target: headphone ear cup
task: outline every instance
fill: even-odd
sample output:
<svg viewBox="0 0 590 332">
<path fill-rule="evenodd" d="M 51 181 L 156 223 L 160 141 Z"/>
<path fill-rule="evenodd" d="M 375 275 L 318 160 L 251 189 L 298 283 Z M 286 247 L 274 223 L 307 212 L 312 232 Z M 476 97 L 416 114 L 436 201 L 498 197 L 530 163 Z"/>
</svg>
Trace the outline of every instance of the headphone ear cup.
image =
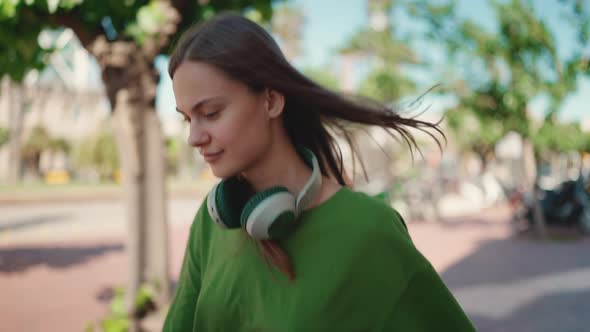
<svg viewBox="0 0 590 332">
<path fill-rule="evenodd" d="M 288 189 L 284 187 L 280 186 L 276 186 L 260 192 L 254 195 L 246 204 L 242 210 L 240 221 L 242 227 L 245 227 L 247 221 L 253 210 L 257 207 L 264 201 L 268 198 L 277 193 L 285 192 L 289 193 Z"/>
<path fill-rule="evenodd" d="M 246 187 L 242 182 L 234 178 L 221 181 L 218 185 L 215 194 L 214 201 L 217 208 L 217 212 L 223 224 L 228 228 L 237 228 L 241 227 L 240 220 L 240 214 L 251 193 L 251 189 Z"/>
<path fill-rule="evenodd" d="M 294 227 L 295 215 L 295 197 L 284 187 L 277 186 L 261 192 L 252 197 L 244 207 L 241 215 L 240 222 L 250 235 L 257 239 L 264 239 L 280 237 L 288 233 Z"/>
</svg>

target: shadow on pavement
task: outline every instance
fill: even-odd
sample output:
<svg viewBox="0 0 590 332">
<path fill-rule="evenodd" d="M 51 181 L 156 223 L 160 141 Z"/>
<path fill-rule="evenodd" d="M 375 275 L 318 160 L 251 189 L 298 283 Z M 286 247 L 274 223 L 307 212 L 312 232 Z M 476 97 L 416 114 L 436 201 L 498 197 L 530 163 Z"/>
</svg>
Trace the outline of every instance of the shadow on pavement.
<svg viewBox="0 0 590 332">
<path fill-rule="evenodd" d="M 484 241 L 475 251 L 447 269 L 441 276 L 454 294 L 479 331 L 590 331 L 587 318 L 590 311 L 590 246 L 590 238 L 566 241 L 537 241 L 530 239 L 513 237 L 504 239 Z"/>
<path fill-rule="evenodd" d="M 94 258 L 114 251 L 122 251 L 125 249 L 123 244 L 115 244 L 111 245 L 102 245 L 86 247 L 79 246 L 75 247 L 27 247 L 10 249 L 0 248 L 0 273 L 11 273 L 22 272 L 29 268 L 41 265 L 46 265 L 52 268 L 60 269 L 69 267 L 73 265 L 85 263 Z"/>
<path fill-rule="evenodd" d="M 554 242 L 542 242 L 526 239 L 513 237 L 508 239 L 484 241 L 477 250 L 457 263 L 449 267 L 442 275 L 447 285 L 451 288 L 520 281 L 543 275 L 565 272 L 590 266 L 590 238 L 572 241 Z"/>
</svg>

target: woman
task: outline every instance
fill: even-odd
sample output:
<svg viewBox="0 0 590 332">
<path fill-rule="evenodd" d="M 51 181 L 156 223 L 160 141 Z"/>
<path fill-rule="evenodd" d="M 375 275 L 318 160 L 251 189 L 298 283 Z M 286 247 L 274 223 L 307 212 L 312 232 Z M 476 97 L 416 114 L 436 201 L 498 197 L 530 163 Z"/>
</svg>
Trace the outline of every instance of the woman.
<svg viewBox="0 0 590 332">
<path fill-rule="evenodd" d="M 176 292 L 165 322 L 164 331 L 473 331 L 472 325 L 430 264 L 415 248 L 400 216 L 382 201 L 352 190 L 347 185 L 341 153 L 332 134 L 350 137 L 345 125 L 353 123 L 381 126 L 399 133 L 408 142 L 414 142 L 408 128 L 439 129 L 433 124 L 401 117 L 394 112 L 375 103 L 363 103 L 342 97 L 319 86 L 296 71 L 286 60 L 270 35 L 258 25 L 238 15 L 224 14 L 186 32 L 171 57 L 169 68 L 178 109 L 190 126 L 189 144 L 199 150 L 215 176 L 223 179 L 209 194 L 198 211 L 192 225 Z"/>
</svg>

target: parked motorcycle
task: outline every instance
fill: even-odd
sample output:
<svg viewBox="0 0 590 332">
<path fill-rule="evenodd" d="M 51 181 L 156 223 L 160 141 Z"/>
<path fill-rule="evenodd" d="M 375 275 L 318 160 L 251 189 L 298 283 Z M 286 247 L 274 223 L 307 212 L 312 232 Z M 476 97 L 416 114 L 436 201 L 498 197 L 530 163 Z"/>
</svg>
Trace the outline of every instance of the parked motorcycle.
<svg viewBox="0 0 590 332">
<path fill-rule="evenodd" d="M 582 233 L 590 234 L 590 181 L 581 175 L 575 180 L 564 181 L 560 186 L 553 190 L 540 190 L 537 200 L 540 202 L 542 212 L 545 218 L 546 226 L 578 227 Z M 534 224 L 533 202 L 530 198 L 529 200 L 523 200 L 523 205 L 520 212 L 531 228 Z"/>
</svg>

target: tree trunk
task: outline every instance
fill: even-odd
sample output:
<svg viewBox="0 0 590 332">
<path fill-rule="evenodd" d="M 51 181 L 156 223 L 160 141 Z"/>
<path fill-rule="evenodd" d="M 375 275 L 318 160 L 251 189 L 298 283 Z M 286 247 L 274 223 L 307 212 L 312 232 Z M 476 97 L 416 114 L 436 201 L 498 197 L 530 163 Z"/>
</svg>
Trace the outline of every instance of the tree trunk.
<svg viewBox="0 0 590 332">
<path fill-rule="evenodd" d="M 544 238 L 547 236 L 545 220 L 541 205 L 538 199 L 539 193 L 539 188 L 537 184 L 537 170 L 533 144 L 529 139 L 523 139 L 523 159 L 524 175 L 527 187 L 532 191 L 533 203 L 533 214 L 535 229 L 538 236 Z"/>
<path fill-rule="evenodd" d="M 156 113 L 134 105 L 120 105 L 116 110 L 113 118 L 116 138 L 121 162 L 123 183 L 128 214 L 128 242 L 127 247 L 129 258 L 129 278 L 127 303 L 129 312 L 134 312 L 134 300 L 141 284 L 154 282 L 159 288 L 157 294 L 156 302 L 161 305 L 169 302 L 170 292 L 168 280 L 168 258 L 166 198 L 164 171 L 165 167 L 164 154 L 163 134 Z"/>
<path fill-rule="evenodd" d="M 478 157 L 480 161 L 481 165 L 481 167 L 480 174 L 484 174 L 487 171 L 491 157 L 493 157 L 492 153 L 494 148 L 494 146 L 492 146 L 484 144 L 476 144 L 472 149 L 472 150 Z"/>
<path fill-rule="evenodd" d="M 488 165 L 488 157 L 486 153 L 478 153 L 478 154 L 480 161 L 481 164 L 480 175 L 485 173 L 487 171 Z"/>
<path fill-rule="evenodd" d="M 3 88 L 9 98 L 8 108 L 9 116 L 9 139 L 8 144 L 9 152 L 7 178 L 7 183 L 14 184 L 20 182 L 22 174 L 22 159 L 21 155 L 24 120 L 24 95 L 22 86 L 6 77 Z"/>
<path fill-rule="evenodd" d="M 125 42 L 101 43 L 93 51 L 99 60 L 108 96 L 114 111 L 113 123 L 122 171 L 122 177 L 128 214 L 128 239 L 127 248 L 129 260 L 129 276 L 126 301 L 128 311 L 132 317 L 136 315 L 135 299 L 141 286 L 148 282 L 157 287 L 155 301 L 157 306 L 161 307 L 170 301 L 168 257 L 168 242 L 165 179 L 165 145 L 162 129 L 155 110 L 155 95 L 158 75 L 153 65 L 153 59 L 144 56 L 134 43 Z M 134 318 L 131 331 L 138 330 L 138 322 Z"/>
</svg>

